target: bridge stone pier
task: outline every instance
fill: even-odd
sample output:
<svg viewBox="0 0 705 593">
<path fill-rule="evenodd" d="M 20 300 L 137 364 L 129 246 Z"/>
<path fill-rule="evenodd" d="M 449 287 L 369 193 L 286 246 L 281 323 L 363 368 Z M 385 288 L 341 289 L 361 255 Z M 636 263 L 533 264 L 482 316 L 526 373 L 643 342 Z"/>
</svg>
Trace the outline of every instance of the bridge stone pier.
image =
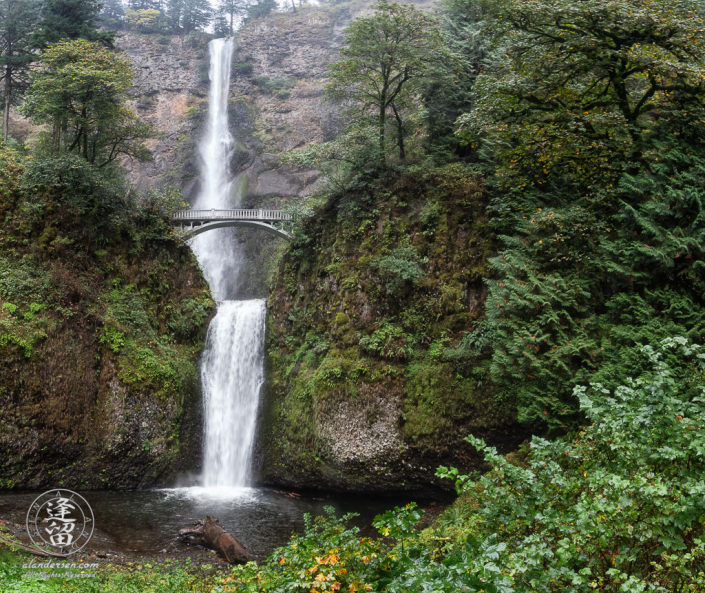
<svg viewBox="0 0 705 593">
<path fill-rule="evenodd" d="M 171 218 L 171 223 L 178 226 L 185 230 L 188 236 L 193 237 L 213 229 L 228 227 L 244 227 L 257 228 L 291 241 L 291 236 L 285 231 L 274 227 L 275 223 L 292 219 L 289 215 L 277 210 L 255 209 L 235 209 L 231 210 L 211 209 L 209 210 L 185 210 L 175 213 Z"/>
</svg>

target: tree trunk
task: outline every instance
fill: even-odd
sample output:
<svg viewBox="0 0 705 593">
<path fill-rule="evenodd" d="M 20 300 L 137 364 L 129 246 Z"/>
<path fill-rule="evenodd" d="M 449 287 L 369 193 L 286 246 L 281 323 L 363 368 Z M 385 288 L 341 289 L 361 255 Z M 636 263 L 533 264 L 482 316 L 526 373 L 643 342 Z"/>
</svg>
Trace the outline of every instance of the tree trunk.
<svg viewBox="0 0 705 593">
<path fill-rule="evenodd" d="M 292 0 L 292 4 L 293 12 L 296 13 L 297 11 L 295 3 L 295 0 Z"/>
<path fill-rule="evenodd" d="M 6 142 L 9 134 L 9 116 L 11 96 L 11 68 L 7 64 L 5 72 L 4 104 L 3 127 L 3 138 Z"/>
<path fill-rule="evenodd" d="M 386 165 L 385 150 L 385 142 L 386 110 L 385 102 L 383 101 L 380 108 L 379 125 L 379 140 L 380 158 L 381 166 L 384 168 Z"/>
<path fill-rule="evenodd" d="M 396 106 L 392 102 L 392 107 L 396 120 L 399 151 L 399 156 L 402 161 L 406 158 L 404 142 L 403 131 L 403 123 L 397 111 Z"/>
<path fill-rule="evenodd" d="M 205 546 L 213 550 L 230 564 L 244 564 L 248 562 L 252 559 L 249 553 L 243 545 L 229 533 L 224 530 L 213 517 L 207 516 L 205 521 L 201 520 L 197 521 L 194 528 L 187 528 L 179 530 L 178 534 L 186 543 Z"/>
</svg>

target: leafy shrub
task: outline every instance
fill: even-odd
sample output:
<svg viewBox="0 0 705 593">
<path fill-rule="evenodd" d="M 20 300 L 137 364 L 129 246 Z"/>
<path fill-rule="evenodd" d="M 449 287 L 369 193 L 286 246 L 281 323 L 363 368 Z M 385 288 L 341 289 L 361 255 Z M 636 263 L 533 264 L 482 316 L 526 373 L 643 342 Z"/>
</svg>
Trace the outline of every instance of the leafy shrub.
<svg viewBox="0 0 705 593">
<path fill-rule="evenodd" d="M 253 69 L 253 64 L 249 62 L 233 62 L 232 67 L 232 71 L 237 74 L 244 75 L 248 75 L 252 73 Z"/>
<path fill-rule="evenodd" d="M 159 35 L 156 40 L 156 43 L 162 45 L 169 45 L 171 42 L 171 38 L 165 35 Z"/>
<path fill-rule="evenodd" d="M 260 75 L 253 78 L 253 82 L 263 93 L 275 93 L 278 91 L 282 92 L 292 87 L 297 83 L 296 79 L 290 78 L 279 78 L 271 79 L 265 75 Z"/>
<path fill-rule="evenodd" d="M 527 469 L 513 466 L 477 437 L 466 440 L 482 451 L 495 470 L 474 482 L 442 467 L 438 474 L 455 479 L 460 489 L 477 500 L 484 535 L 498 534 L 506 545 L 498 558 L 503 574 L 513 577 L 518 591 L 661 591 L 697 591 L 705 587 L 705 421 L 705 390 L 702 383 L 705 355 L 698 346 L 691 346 L 685 338 L 665 339 L 659 352 L 646 345 L 642 350 L 655 370 L 644 378 L 628 381 L 612 393 L 598 385 L 576 388 L 582 411 L 591 423 L 573 442 L 533 439 Z M 663 359 L 674 356 L 693 366 L 701 380 L 694 396 L 692 387 L 679 380 Z"/>
<path fill-rule="evenodd" d="M 386 282 L 385 286 L 387 293 L 392 294 L 396 293 L 406 286 L 414 284 L 426 274 L 421 266 L 428 262 L 428 258 L 420 258 L 415 249 L 411 247 L 394 248 L 389 255 L 378 257 L 371 261 L 371 265 L 375 267 L 379 270 L 380 275 Z"/>
<path fill-rule="evenodd" d="M 386 320 L 381 327 L 368 336 L 363 336 L 359 338 L 359 345 L 363 350 L 380 357 L 395 360 L 411 358 L 415 352 L 416 341 L 415 337 L 404 332 L 403 328 L 392 324 Z"/>
<path fill-rule="evenodd" d="M 361 538 L 357 527 L 347 528 L 346 524 L 355 514 L 347 514 L 336 520 L 334 508 L 325 507 L 326 515 L 311 519 L 310 515 L 305 515 L 305 532 L 303 536 L 292 538 L 290 545 L 277 550 L 270 559 L 270 565 L 275 569 L 271 576 L 278 590 L 301 591 L 331 591 L 344 590 L 349 591 L 368 590 L 372 587 L 374 560 L 380 555 L 380 544 L 369 538 Z"/>
<path fill-rule="evenodd" d="M 205 82 L 209 81 L 209 66 L 207 63 L 201 62 L 198 67 L 199 78 L 201 82 Z"/>
<path fill-rule="evenodd" d="M 21 187 L 30 203 L 40 207 L 49 206 L 55 211 L 62 221 L 62 230 L 74 232 L 79 236 L 93 238 L 110 228 L 114 229 L 125 214 L 126 206 L 124 199 L 125 191 L 125 184 L 109 167 L 103 168 L 96 167 L 78 155 L 71 153 L 59 153 L 59 155 L 27 159 L 21 180 Z"/>
</svg>

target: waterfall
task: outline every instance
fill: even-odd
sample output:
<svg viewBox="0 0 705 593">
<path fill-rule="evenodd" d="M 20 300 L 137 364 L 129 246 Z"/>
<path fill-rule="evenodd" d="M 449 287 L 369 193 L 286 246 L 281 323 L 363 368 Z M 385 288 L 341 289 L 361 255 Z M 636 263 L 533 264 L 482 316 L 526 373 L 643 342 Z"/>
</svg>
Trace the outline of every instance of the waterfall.
<svg viewBox="0 0 705 593">
<path fill-rule="evenodd" d="M 234 140 L 229 130 L 228 115 L 228 100 L 233 38 L 212 40 L 209 44 L 210 60 L 209 76 L 210 80 L 209 113 L 206 132 L 199 146 L 201 170 L 201 189 L 194 205 L 195 209 L 226 209 L 239 207 L 239 196 L 233 196 L 233 181 L 229 165 L 234 150 Z M 210 231 L 193 239 L 192 248 L 200 262 L 214 297 L 220 300 L 229 298 L 236 291 L 239 259 L 234 238 L 235 230 L 226 228 Z"/>
<path fill-rule="evenodd" d="M 227 301 L 220 304 L 217 313 L 208 330 L 207 344 L 202 363 L 202 372 L 205 403 L 205 452 L 203 481 L 205 487 L 224 486 L 245 486 L 248 481 L 260 387 L 263 381 L 263 350 L 265 319 L 265 299 L 244 301 Z"/>
<path fill-rule="evenodd" d="M 244 301 L 226 300 L 236 295 L 238 270 L 240 261 L 234 229 L 214 229 L 197 237 L 191 244 L 214 295 L 219 301 L 217 313 L 208 330 L 201 370 L 205 419 L 203 484 L 206 488 L 223 487 L 240 487 L 248 485 L 260 387 L 263 380 L 263 350 L 265 319 L 265 300 Z M 240 196 L 233 195 L 234 184 L 229 165 L 235 141 L 229 131 L 228 118 L 228 98 L 233 39 L 215 39 L 209 43 L 210 71 L 209 117 L 206 132 L 199 147 L 201 160 L 201 189 L 195 203 L 197 209 L 217 209 L 238 208 Z"/>
</svg>

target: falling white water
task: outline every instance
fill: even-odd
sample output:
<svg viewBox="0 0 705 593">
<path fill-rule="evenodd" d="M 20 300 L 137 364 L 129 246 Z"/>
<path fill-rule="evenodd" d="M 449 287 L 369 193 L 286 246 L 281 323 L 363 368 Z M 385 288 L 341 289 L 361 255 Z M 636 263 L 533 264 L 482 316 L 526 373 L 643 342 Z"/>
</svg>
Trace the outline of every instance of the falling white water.
<svg viewBox="0 0 705 593">
<path fill-rule="evenodd" d="M 234 238 L 235 229 L 213 229 L 197 237 L 192 246 L 215 297 L 220 300 L 217 313 L 209 327 L 201 371 L 204 400 L 205 423 L 203 485 L 209 491 L 248 485 L 260 387 L 263 380 L 263 350 L 265 319 L 265 300 L 238 301 L 224 300 L 235 296 L 240 259 Z M 238 206 L 239 196 L 233 195 L 233 180 L 229 166 L 234 144 L 228 123 L 228 94 L 233 39 L 218 39 L 210 42 L 210 75 L 209 118 L 206 133 L 200 145 L 202 187 L 194 206 L 199 209 L 226 209 Z"/>
<path fill-rule="evenodd" d="M 249 480 L 250 466 L 260 388 L 263 381 L 263 347 L 265 327 L 265 299 L 244 301 L 228 301 L 221 303 L 208 331 L 207 344 L 202 363 L 202 372 L 205 402 L 205 452 L 203 481 L 205 487 L 228 486 L 246 486 Z"/>
<path fill-rule="evenodd" d="M 233 181 L 229 165 L 233 152 L 234 140 L 229 130 L 228 113 L 228 99 L 231 61 L 233 50 L 233 38 L 212 40 L 209 44 L 210 60 L 210 71 L 209 116 L 205 135 L 199 146 L 201 162 L 201 190 L 194 204 L 195 209 L 225 209 L 239 207 L 239 196 L 233 194 Z M 233 239 L 234 229 L 225 228 L 210 231 L 195 238 L 192 244 L 192 248 L 201 264 L 214 296 L 220 300 L 229 298 L 235 291 L 240 258 Z"/>
</svg>

